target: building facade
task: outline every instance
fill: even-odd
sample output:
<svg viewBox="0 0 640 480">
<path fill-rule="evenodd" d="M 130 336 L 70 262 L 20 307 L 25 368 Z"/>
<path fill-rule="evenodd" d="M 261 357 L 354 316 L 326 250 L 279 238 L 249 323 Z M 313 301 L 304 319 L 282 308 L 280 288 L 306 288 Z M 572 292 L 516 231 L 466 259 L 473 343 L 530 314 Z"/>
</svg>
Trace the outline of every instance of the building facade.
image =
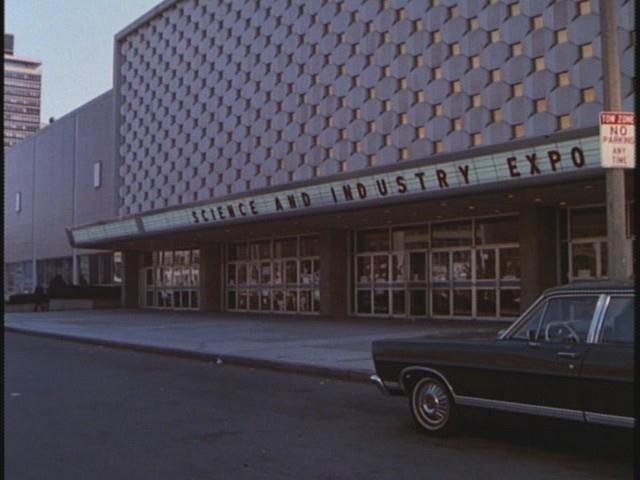
<svg viewBox="0 0 640 480">
<path fill-rule="evenodd" d="M 602 109 L 602 65 L 597 1 L 357 1 L 305 2 L 292 0 L 219 2 L 196 0 L 167 0 L 115 36 L 114 101 L 113 214 L 65 223 L 73 249 L 100 249 L 118 253 L 122 262 L 123 305 L 131 307 L 290 313 L 330 316 L 373 316 L 407 318 L 514 319 L 546 286 L 607 276 L 605 190 L 597 133 L 598 114 Z M 624 108 L 633 109 L 634 2 L 617 0 Z M 633 218 L 633 177 L 627 179 L 627 218 Z M 628 240 L 636 238 L 629 221 Z"/>
<path fill-rule="evenodd" d="M 5 150 L 40 129 L 41 69 L 41 61 L 14 55 L 14 37 L 10 34 L 5 34 L 4 39 L 4 146 Z"/>
</svg>

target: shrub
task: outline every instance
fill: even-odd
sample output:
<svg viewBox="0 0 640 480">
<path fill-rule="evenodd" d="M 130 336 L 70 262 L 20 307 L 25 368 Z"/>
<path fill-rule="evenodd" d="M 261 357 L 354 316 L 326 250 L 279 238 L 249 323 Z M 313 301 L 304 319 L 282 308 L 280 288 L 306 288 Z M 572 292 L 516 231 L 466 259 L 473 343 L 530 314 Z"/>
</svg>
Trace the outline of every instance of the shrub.
<svg viewBox="0 0 640 480">
<path fill-rule="evenodd" d="M 104 299 L 116 299 L 120 298 L 121 290 L 121 286 L 88 286 L 72 285 L 55 289 L 53 292 L 49 291 L 49 297 L 59 299 L 89 299 L 93 300 Z"/>
<path fill-rule="evenodd" d="M 43 303 L 48 302 L 48 296 L 44 294 L 28 293 L 30 294 L 14 294 L 9 297 L 7 304 L 17 305 L 22 304 Z"/>
</svg>

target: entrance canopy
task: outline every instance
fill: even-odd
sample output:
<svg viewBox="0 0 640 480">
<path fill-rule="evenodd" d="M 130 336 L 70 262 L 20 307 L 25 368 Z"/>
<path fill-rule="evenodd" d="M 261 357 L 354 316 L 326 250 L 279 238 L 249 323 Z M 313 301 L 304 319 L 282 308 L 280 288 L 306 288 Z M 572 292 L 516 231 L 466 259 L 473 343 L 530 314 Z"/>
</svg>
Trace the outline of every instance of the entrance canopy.
<svg viewBox="0 0 640 480">
<path fill-rule="evenodd" d="M 298 182 L 287 188 L 264 189 L 260 194 L 230 196 L 221 201 L 206 201 L 139 214 L 126 218 L 89 225 L 73 227 L 68 230 L 71 244 L 75 247 L 104 248 L 120 241 L 149 238 L 180 232 L 195 232 L 242 223 L 269 222 L 317 214 L 331 214 L 353 210 L 391 208 L 396 205 L 448 198 L 474 196 L 525 188 L 534 188 L 601 175 L 598 137 L 591 130 L 555 136 L 556 142 L 550 143 L 543 138 L 511 143 L 509 150 L 492 147 L 474 149 L 474 155 L 465 154 L 443 155 L 440 160 L 419 161 L 368 170 L 366 174 L 361 171 L 327 178 L 324 182 Z"/>
</svg>

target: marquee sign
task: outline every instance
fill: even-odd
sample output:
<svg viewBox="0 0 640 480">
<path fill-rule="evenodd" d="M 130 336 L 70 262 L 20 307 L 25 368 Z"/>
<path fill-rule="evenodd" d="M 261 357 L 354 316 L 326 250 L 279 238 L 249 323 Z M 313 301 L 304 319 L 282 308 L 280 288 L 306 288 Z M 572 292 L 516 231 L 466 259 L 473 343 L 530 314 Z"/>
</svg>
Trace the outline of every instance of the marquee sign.
<svg viewBox="0 0 640 480">
<path fill-rule="evenodd" d="M 395 199 L 408 196 L 427 199 L 436 192 L 449 191 L 459 192 L 467 188 L 498 183 L 513 185 L 526 178 L 545 177 L 600 167 L 599 137 L 591 137 L 507 152 L 422 166 L 418 166 L 312 185 L 298 188 L 210 203 L 156 213 L 142 214 L 138 226 L 143 228 L 137 233 L 172 231 L 187 227 L 219 225 L 242 218 L 253 219 L 296 211 L 312 211 L 323 207 L 361 205 L 376 200 Z M 105 234 L 112 236 L 118 232 L 93 231 L 91 235 L 86 235 L 86 230 L 96 227 L 84 227 L 72 231 L 74 241 L 79 243 L 99 239 L 94 236 L 102 233 L 101 239 L 106 239 Z M 126 234 L 131 235 L 129 222 Z"/>
</svg>

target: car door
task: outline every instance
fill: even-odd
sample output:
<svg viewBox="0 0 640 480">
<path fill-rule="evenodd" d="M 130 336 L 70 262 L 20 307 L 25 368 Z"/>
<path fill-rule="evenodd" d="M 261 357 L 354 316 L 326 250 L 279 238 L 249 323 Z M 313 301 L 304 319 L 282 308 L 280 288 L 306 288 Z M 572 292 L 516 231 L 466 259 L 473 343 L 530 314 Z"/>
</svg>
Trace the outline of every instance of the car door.
<svg viewBox="0 0 640 480">
<path fill-rule="evenodd" d="M 634 381 L 633 367 L 634 363 L 634 323 L 635 301 L 633 295 L 612 295 L 607 302 L 607 306 L 596 336 L 595 342 L 586 354 L 581 373 L 580 387 L 585 417 L 588 422 L 632 427 L 634 423 L 633 401 Z"/>
<path fill-rule="evenodd" d="M 554 296 L 544 301 L 531 313 L 529 321 L 523 322 L 523 326 L 505 341 L 503 358 L 500 362 L 503 386 L 500 400 L 514 404 L 510 410 L 582 420 L 583 416 L 578 385 L 580 368 L 589 348 L 587 341 L 598 303 L 605 300 L 596 294 L 584 295 L 575 294 Z"/>
</svg>

